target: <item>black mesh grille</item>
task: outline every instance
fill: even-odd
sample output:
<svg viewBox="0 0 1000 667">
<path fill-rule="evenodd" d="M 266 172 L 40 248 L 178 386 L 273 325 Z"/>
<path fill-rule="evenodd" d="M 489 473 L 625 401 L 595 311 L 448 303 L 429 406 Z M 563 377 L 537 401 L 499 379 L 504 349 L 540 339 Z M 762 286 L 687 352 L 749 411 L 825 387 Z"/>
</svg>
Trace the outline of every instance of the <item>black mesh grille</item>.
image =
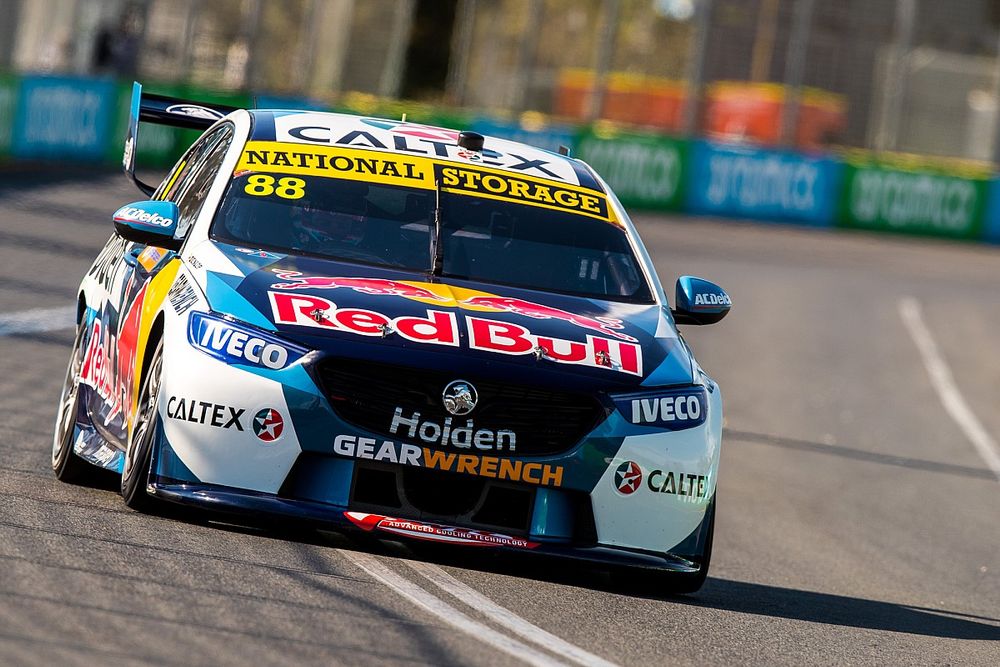
<svg viewBox="0 0 1000 667">
<path fill-rule="evenodd" d="M 452 373 L 396 366 L 361 360 L 335 358 L 326 360 L 318 368 L 318 375 L 333 408 L 342 419 L 363 429 L 399 440 L 409 440 L 421 445 L 419 440 L 407 437 L 403 428 L 392 434 L 389 430 L 397 407 L 406 418 L 419 411 L 420 420 L 443 424 L 450 416 L 456 427 L 465 425 L 466 419 L 473 419 L 475 429 L 510 430 L 516 434 L 516 456 L 531 456 L 557 454 L 569 450 L 606 417 L 606 410 L 592 395 L 505 383 L 469 376 L 461 377 L 474 385 L 478 393 L 478 405 L 468 416 L 456 418 L 446 412 L 440 398 L 447 383 L 459 379 Z M 500 450 L 501 455 L 512 452 Z"/>
</svg>

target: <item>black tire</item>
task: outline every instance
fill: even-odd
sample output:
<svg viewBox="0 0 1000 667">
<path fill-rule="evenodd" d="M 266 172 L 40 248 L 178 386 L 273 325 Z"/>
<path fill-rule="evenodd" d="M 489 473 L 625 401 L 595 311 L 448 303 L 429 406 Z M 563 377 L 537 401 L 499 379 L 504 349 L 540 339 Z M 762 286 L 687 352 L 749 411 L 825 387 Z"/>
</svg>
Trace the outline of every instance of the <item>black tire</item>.
<svg viewBox="0 0 1000 667">
<path fill-rule="evenodd" d="M 57 412 L 54 431 L 51 464 L 57 479 L 63 482 L 84 485 L 95 485 L 102 481 L 103 470 L 79 457 L 73 450 L 75 427 L 80 408 L 79 394 L 80 372 L 84 355 L 83 336 L 86 326 L 82 320 L 78 325 L 72 351 L 68 365 Z"/>
<path fill-rule="evenodd" d="M 700 562 L 700 568 L 697 572 L 689 573 L 654 571 L 639 569 L 627 569 L 612 572 L 612 579 L 618 585 L 628 590 L 647 595 L 666 596 L 691 594 L 700 590 L 707 578 L 712 554 L 716 508 L 716 498 L 713 498 L 708 509 L 708 531 L 703 556 Z"/>
<path fill-rule="evenodd" d="M 121 480 L 121 493 L 126 505 L 132 509 L 142 512 L 151 512 L 159 505 L 158 501 L 147 493 L 153 445 L 155 439 L 160 430 L 158 410 L 162 362 L 162 337 L 157 343 L 147 371 L 141 385 L 138 404 L 134 422 L 130 431 Z"/>
</svg>

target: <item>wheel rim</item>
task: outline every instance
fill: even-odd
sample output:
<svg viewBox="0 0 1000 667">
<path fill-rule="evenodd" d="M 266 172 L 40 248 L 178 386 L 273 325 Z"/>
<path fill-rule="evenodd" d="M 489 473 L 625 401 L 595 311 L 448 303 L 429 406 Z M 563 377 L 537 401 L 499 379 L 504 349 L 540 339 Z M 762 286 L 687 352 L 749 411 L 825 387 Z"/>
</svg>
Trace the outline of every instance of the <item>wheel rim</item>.
<svg viewBox="0 0 1000 667">
<path fill-rule="evenodd" d="M 123 478 L 130 479 L 134 476 L 136 466 L 140 453 L 144 451 L 146 443 L 152 436 L 151 428 L 156 416 L 160 383 L 161 357 L 156 355 L 147 375 L 147 381 L 137 413 L 130 440 L 125 453 L 125 459 L 123 471 Z"/>
<path fill-rule="evenodd" d="M 53 466 L 57 463 L 63 455 L 63 450 L 72 446 L 72 432 L 76 423 L 76 412 L 80 381 L 79 372 L 82 365 L 82 343 L 83 322 L 78 327 L 73 350 L 67 369 L 61 394 L 57 417 L 57 425 L 53 442 L 52 457 Z"/>
</svg>

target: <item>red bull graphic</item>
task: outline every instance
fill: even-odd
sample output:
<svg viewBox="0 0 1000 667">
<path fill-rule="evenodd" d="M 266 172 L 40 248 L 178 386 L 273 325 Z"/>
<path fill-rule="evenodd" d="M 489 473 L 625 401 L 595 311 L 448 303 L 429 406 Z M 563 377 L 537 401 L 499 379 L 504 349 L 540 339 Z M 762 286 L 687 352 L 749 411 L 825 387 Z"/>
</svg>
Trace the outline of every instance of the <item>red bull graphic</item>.
<svg viewBox="0 0 1000 667">
<path fill-rule="evenodd" d="M 288 290 L 301 289 L 325 289 L 348 288 L 367 295 L 389 295 L 407 298 L 426 299 L 438 301 L 448 301 L 449 299 L 442 297 L 427 289 L 404 282 L 377 278 L 308 276 L 302 276 L 301 272 L 275 270 L 276 277 L 282 280 L 295 282 L 282 282 L 272 284 L 272 288 Z"/>
<path fill-rule="evenodd" d="M 494 296 L 479 296 L 464 300 L 461 304 L 508 312 L 536 319 L 554 319 L 563 321 L 579 327 L 605 334 L 625 341 L 636 342 L 635 338 L 619 331 L 624 328 L 622 320 L 613 318 L 584 316 L 541 304 L 514 298 Z"/>
<path fill-rule="evenodd" d="M 427 309 L 427 317 L 405 316 L 393 318 L 374 310 L 358 308 L 340 308 L 330 300 L 313 295 L 268 291 L 275 323 L 323 329 L 358 335 L 383 338 L 396 335 L 414 343 L 459 346 L 458 318 L 453 312 Z M 470 316 L 466 320 L 470 349 L 515 356 L 534 355 L 538 360 L 593 367 L 642 376 L 642 350 L 636 343 L 588 335 L 584 342 L 533 334 L 529 329 L 518 324 Z"/>
<path fill-rule="evenodd" d="M 412 342 L 441 345 L 458 346 L 459 342 L 457 319 L 453 313 L 428 309 L 426 318 L 410 316 L 392 318 L 373 310 L 357 308 L 338 308 L 336 304 L 322 297 L 273 291 L 269 293 L 274 322 L 340 331 L 357 335 L 383 338 L 394 334 Z"/>
<path fill-rule="evenodd" d="M 469 334 L 469 345 L 471 349 L 510 355 L 533 355 L 537 358 L 559 363 L 589 366 L 642 376 L 641 348 L 638 344 L 587 335 L 585 343 L 555 337 L 532 334 L 529 329 L 517 324 L 470 316 L 466 318 Z"/>
<path fill-rule="evenodd" d="M 91 387 L 110 408 L 105 420 L 105 426 L 132 407 L 136 358 L 141 313 L 146 291 L 144 284 L 130 306 L 117 335 L 102 324 L 101 318 L 94 318 L 92 331 L 81 367 L 81 383 Z"/>
<path fill-rule="evenodd" d="M 621 319 L 597 316 L 592 317 L 521 299 L 481 293 L 462 301 L 457 305 L 492 311 L 507 312 L 535 319 L 551 319 L 558 320 L 621 340 L 636 342 L 636 338 L 622 332 L 624 325 Z M 425 299 L 442 302 L 452 301 L 426 288 L 404 282 L 378 278 L 349 277 L 304 276 L 299 271 L 282 271 L 274 268 L 276 277 L 286 281 L 272 284 L 272 288 L 285 290 L 302 289 L 325 289 L 348 288 L 367 295 L 387 295 L 415 299 Z"/>
</svg>

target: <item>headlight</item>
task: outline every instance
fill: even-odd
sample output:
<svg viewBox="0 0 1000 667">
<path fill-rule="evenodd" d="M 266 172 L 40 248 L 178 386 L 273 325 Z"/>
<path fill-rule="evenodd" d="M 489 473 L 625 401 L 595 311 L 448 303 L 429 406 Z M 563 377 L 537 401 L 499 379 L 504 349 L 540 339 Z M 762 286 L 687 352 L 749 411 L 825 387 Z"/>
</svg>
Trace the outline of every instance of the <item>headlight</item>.
<svg viewBox="0 0 1000 667">
<path fill-rule="evenodd" d="M 212 357 L 231 365 L 253 366 L 273 370 L 281 370 L 296 362 L 306 354 L 308 350 L 248 324 L 213 314 L 194 311 L 189 318 L 188 339 L 191 345 Z"/>
<path fill-rule="evenodd" d="M 669 430 L 683 430 L 701 425 L 706 420 L 708 407 L 706 388 L 702 386 L 690 386 L 682 388 L 647 391 L 613 396 L 613 400 L 618 410 L 630 423 L 641 426 L 649 426 Z"/>
</svg>

